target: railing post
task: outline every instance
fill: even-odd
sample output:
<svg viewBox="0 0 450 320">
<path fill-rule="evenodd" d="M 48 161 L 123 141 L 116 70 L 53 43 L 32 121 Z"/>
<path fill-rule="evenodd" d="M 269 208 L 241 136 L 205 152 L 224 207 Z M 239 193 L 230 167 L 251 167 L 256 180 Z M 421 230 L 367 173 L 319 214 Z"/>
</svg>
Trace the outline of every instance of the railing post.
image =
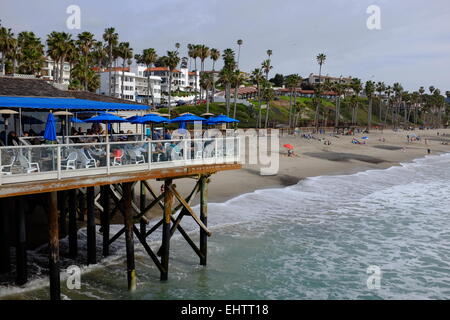
<svg viewBox="0 0 450 320">
<path fill-rule="evenodd" d="M 58 144 L 57 149 L 57 175 L 59 181 L 61 178 L 61 148 Z"/>
<path fill-rule="evenodd" d="M 107 171 L 108 176 L 110 173 L 110 145 L 108 142 L 106 145 L 106 155 Z"/>
<path fill-rule="evenodd" d="M 214 160 L 214 163 L 217 164 L 218 154 L 218 138 L 216 137 L 214 142 L 215 144 Z"/>
<path fill-rule="evenodd" d="M 183 155 L 185 163 L 185 165 L 188 159 L 188 150 L 187 145 L 187 141 L 185 138 L 184 143 L 184 153 Z"/>
<path fill-rule="evenodd" d="M 148 168 L 149 172 L 151 170 L 152 156 L 152 143 L 150 140 L 148 143 Z"/>
</svg>

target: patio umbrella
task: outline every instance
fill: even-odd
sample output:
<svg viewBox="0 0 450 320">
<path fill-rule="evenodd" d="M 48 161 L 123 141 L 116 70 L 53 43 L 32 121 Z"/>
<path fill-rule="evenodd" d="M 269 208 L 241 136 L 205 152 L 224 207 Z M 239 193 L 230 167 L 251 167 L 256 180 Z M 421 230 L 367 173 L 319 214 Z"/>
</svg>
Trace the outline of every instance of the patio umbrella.
<svg viewBox="0 0 450 320">
<path fill-rule="evenodd" d="M 102 114 L 90 118 L 85 120 L 85 122 L 90 123 L 105 123 L 106 125 L 106 142 L 108 142 L 108 137 L 109 125 L 113 123 L 118 123 L 129 122 L 125 119 L 109 113 L 102 113 Z"/>
<path fill-rule="evenodd" d="M 224 123 L 236 123 L 240 122 L 239 120 L 231 118 L 227 116 L 223 115 L 219 115 L 219 116 L 209 118 L 206 124 L 210 125 Z"/>
<path fill-rule="evenodd" d="M 51 113 L 49 113 L 47 118 L 46 127 L 45 125 L 44 139 L 48 140 L 49 141 L 57 141 L 56 132 L 56 121 L 53 114 Z"/>
<path fill-rule="evenodd" d="M 169 122 L 169 119 L 167 119 L 156 114 L 152 113 L 139 117 L 138 116 L 135 120 L 131 121 L 131 123 L 136 124 L 142 124 L 143 128 L 142 133 L 142 137 L 143 139 L 145 124 L 149 123 L 153 124 L 154 123 L 164 123 Z M 153 127 L 152 130 L 153 132 Z"/>
<path fill-rule="evenodd" d="M 172 123 L 182 123 L 198 121 L 206 121 L 206 119 L 195 115 L 190 113 L 186 113 L 169 121 Z"/>
<path fill-rule="evenodd" d="M 75 117 L 71 117 L 70 120 L 72 123 L 87 123 L 83 120 L 79 119 Z"/>
</svg>

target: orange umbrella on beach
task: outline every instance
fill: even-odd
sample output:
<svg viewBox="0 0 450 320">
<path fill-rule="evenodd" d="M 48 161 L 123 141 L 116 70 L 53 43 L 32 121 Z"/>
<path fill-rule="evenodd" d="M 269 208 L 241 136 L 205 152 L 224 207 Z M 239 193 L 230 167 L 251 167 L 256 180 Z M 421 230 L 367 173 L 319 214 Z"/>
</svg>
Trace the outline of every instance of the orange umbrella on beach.
<svg viewBox="0 0 450 320">
<path fill-rule="evenodd" d="M 287 148 L 291 150 L 295 149 L 294 148 L 291 144 L 287 144 L 283 145 L 283 147 Z"/>
</svg>

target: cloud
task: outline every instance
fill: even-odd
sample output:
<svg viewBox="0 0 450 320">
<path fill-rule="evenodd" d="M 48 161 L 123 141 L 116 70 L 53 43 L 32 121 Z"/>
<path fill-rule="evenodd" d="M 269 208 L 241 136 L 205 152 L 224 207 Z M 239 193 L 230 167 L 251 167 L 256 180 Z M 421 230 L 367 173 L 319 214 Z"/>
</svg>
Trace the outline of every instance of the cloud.
<svg viewBox="0 0 450 320">
<path fill-rule="evenodd" d="M 376 0 L 325 0 L 317 1 L 295 0 L 231 0 L 227 1 L 211 0 L 131 0 L 127 1 L 51 0 L 30 1 L 24 0 L 4 1 L 0 2 L 0 17 L 4 25 L 11 27 L 16 31 L 33 30 L 44 39 L 52 30 L 65 30 L 66 9 L 69 4 L 78 4 L 82 10 L 82 30 L 92 31 L 99 40 L 105 28 L 114 26 L 119 33 L 121 41 L 129 41 L 136 52 L 152 46 L 161 54 L 173 49 L 175 42 L 180 42 L 184 49 L 188 43 L 200 43 L 221 49 L 230 48 L 237 50 L 236 39 L 243 39 L 240 66 L 249 71 L 259 66 L 266 57 L 267 48 L 273 50 L 272 62 L 274 66 L 272 73 L 297 73 L 304 76 L 319 70 L 314 56 L 323 51 L 328 57 L 323 72 L 332 75 L 355 76 L 367 80 L 372 78 L 389 83 L 401 82 L 407 90 L 415 90 L 418 85 L 434 85 L 444 92 L 450 83 L 450 75 L 442 70 L 450 70 L 450 36 L 449 32 L 450 4 L 447 0 L 426 1 L 422 0 L 398 1 Z M 381 30 L 369 31 L 366 26 L 367 15 L 366 10 L 369 5 L 378 5 L 381 10 Z"/>
</svg>

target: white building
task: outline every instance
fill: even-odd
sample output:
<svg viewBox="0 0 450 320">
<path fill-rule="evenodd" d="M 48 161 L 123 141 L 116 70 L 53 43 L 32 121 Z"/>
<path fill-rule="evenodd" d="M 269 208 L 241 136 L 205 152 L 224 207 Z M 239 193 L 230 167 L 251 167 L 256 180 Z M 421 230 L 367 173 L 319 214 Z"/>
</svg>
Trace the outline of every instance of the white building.
<svg viewBox="0 0 450 320">
<path fill-rule="evenodd" d="M 57 71 L 55 65 L 55 61 L 53 61 L 50 57 L 46 57 L 43 67 L 41 71 L 42 78 L 46 80 L 52 81 L 54 80 L 55 72 Z M 69 63 L 68 62 L 64 62 L 63 67 L 63 84 L 67 84 L 68 85 L 70 81 L 70 77 L 71 67 Z M 60 72 L 59 69 L 58 72 Z M 59 78 L 59 73 L 58 76 Z"/>
<path fill-rule="evenodd" d="M 193 72 L 189 72 L 188 68 L 182 68 L 180 69 L 175 69 L 172 73 L 172 85 L 171 89 L 172 91 L 194 92 L 195 90 L 199 91 L 200 87 L 200 82 L 199 71 Z M 155 67 L 146 69 L 145 75 L 147 71 L 153 76 L 158 76 L 162 78 L 161 85 L 161 89 L 163 93 L 168 93 L 169 89 L 169 69 L 166 67 Z M 196 76 L 198 81 L 195 83 Z"/>
<path fill-rule="evenodd" d="M 115 97 L 127 100 L 139 102 L 146 102 L 147 96 L 147 77 L 144 73 L 146 68 L 138 65 L 138 66 L 132 68 L 128 67 L 123 70 L 123 68 L 113 68 L 111 75 L 111 95 Z M 161 102 L 161 78 L 157 76 L 150 76 L 151 85 L 150 90 L 153 88 L 153 92 L 154 102 L 158 104 Z M 100 78 L 100 94 L 109 95 L 109 70 L 103 70 L 99 72 Z M 123 96 L 122 93 L 122 74 L 123 76 Z M 150 91 L 150 98 L 152 94 Z"/>
</svg>

